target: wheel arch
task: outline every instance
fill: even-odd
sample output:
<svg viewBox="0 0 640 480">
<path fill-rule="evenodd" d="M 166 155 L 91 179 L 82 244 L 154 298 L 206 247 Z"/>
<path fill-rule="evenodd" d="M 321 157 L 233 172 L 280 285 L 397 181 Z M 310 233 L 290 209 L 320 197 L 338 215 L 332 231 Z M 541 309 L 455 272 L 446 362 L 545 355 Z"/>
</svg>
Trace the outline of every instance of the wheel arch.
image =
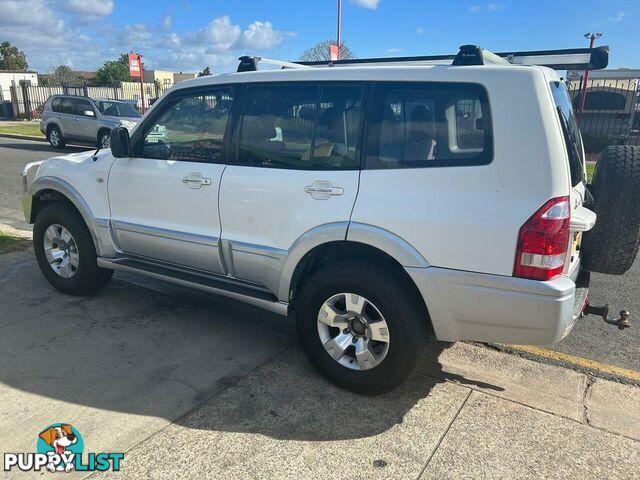
<svg viewBox="0 0 640 480">
<path fill-rule="evenodd" d="M 99 144 L 100 139 L 103 134 L 106 133 L 110 133 L 112 129 L 108 127 L 100 127 L 97 132 L 96 139 L 96 144 Z"/>
<path fill-rule="evenodd" d="M 113 250 L 113 245 L 110 239 L 109 230 L 109 224 L 108 220 L 95 217 L 86 201 L 75 188 L 65 181 L 59 178 L 47 176 L 38 178 L 30 185 L 28 194 L 32 197 L 31 206 L 28 218 L 30 224 L 34 222 L 39 212 L 46 206 L 52 203 L 58 202 L 62 202 L 72 207 L 82 218 L 90 233 L 98 255 L 102 255 Z"/>
</svg>

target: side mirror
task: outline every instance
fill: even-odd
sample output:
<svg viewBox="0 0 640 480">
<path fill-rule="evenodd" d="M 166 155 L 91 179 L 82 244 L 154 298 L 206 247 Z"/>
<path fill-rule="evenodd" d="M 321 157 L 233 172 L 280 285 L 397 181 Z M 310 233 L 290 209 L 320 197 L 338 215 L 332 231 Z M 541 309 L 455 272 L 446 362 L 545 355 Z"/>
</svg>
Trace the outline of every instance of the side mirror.
<svg viewBox="0 0 640 480">
<path fill-rule="evenodd" d="M 117 158 L 122 158 L 131 157 L 131 146 L 130 142 L 129 131 L 124 127 L 117 127 L 112 130 L 110 136 L 110 145 L 111 151 L 113 156 Z"/>
<path fill-rule="evenodd" d="M 95 117 L 95 112 L 92 110 L 85 110 L 84 112 L 83 110 L 83 115 L 86 116 L 91 117 Z"/>
</svg>

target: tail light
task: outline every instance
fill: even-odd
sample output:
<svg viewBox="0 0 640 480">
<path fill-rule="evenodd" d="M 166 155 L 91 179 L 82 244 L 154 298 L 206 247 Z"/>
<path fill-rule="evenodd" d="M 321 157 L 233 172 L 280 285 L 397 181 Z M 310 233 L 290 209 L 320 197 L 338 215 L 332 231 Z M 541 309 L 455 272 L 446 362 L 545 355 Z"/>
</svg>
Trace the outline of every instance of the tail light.
<svg viewBox="0 0 640 480">
<path fill-rule="evenodd" d="M 570 204 L 568 196 L 551 199 L 546 203 L 521 227 L 519 234 L 514 272 L 514 276 L 519 277 L 538 280 L 548 280 L 563 272 L 570 235 Z"/>
</svg>

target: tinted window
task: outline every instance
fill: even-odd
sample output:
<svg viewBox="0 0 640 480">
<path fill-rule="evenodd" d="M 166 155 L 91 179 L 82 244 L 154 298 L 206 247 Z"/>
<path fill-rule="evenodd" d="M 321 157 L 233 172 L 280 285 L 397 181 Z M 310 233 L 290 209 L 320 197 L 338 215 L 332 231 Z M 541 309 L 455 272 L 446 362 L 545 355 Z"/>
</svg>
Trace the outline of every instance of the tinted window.
<svg viewBox="0 0 640 480">
<path fill-rule="evenodd" d="M 485 92 L 480 86 L 461 84 L 448 85 L 435 83 L 423 84 L 381 84 L 376 85 L 370 124 L 370 132 L 366 158 L 367 168 L 380 169 L 485 164 L 490 162 L 493 155 L 490 114 Z"/>
<path fill-rule="evenodd" d="M 54 112 L 61 112 L 61 100 L 60 98 L 56 98 L 52 100 L 51 107 Z"/>
<path fill-rule="evenodd" d="M 84 111 L 94 111 L 94 109 L 90 102 L 87 100 L 80 99 L 76 99 L 75 101 L 76 107 L 76 114 L 79 115 L 84 115 Z"/>
<path fill-rule="evenodd" d="M 76 112 L 75 103 L 73 99 L 69 98 L 62 98 L 61 101 L 61 107 L 60 111 L 63 113 L 68 114 L 75 114 Z"/>
<path fill-rule="evenodd" d="M 582 181 L 584 176 L 583 167 L 583 150 L 581 137 L 569 96 L 568 91 L 565 84 L 561 82 L 551 82 L 551 89 L 556 106 L 564 136 L 569 160 L 572 184 L 575 185 Z"/>
<path fill-rule="evenodd" d="M 135 110 L 132 106 L 128 104 L 123 102 L 108 101 L 98 100 L 96 104 L 101 114 L 109 116 L 124 117 L 133 117 L 138 118 L 141 116 L 139 112 Z"/>
<path fill-rule="evenodd" d="M 141 152 L 141 157 L 185 161 L 215 162 L 219 160 L 223 150 L 223 141 L 233 99 L 231 89 L 221 90 L 184 97 L 169 104 L 158 119 L 146 133 L 143 142 Z"/>
<path fill-rule="evenodd" d="M 346 85 L 289 85 L 282 84 L 267 86 L 248 86 L 241 124 L 239 162 L 245 165 L 297 169 L 313 169 L 322 170 L 358 168 L 357 147 L 361 129 L 360 127 L 362 87 Z"/>
<path fill-rule="evenodd" d="M 626 107 L 626 97 L 620 93 L 605 91 L 587 91 L 585 98 L 584 110 L 589 111 L 615 110 L 624 111 Z M 576 111 L 579 108 L 580 96 L 578 93 L 573 100 L 573 107 Z"/>
</svg>

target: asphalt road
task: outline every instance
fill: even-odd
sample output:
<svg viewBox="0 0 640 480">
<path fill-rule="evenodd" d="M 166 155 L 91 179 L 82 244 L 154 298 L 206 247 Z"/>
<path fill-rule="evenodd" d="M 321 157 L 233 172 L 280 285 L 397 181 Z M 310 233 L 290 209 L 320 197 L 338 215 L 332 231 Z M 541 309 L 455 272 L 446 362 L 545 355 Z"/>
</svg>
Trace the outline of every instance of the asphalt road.
<svg viewBox="0 0 640 480">
<path fill-rule="evenodd" d="M 561 343 L 546 347 L 557 351 L 640 372 L 640 275 L 640 262 L 637 261 L 629 272 L 623 276 L 592 275 L 590 298 L 592 304 L 609 303 L 613 315 L 623 308 L 631 311 L 632 327 L 623 331 L 606 324 L 599 317 L 590 316 L 580 320 L 570 335 Z M 20 203 L 21 188 L 20 173 L 23 166 L 29 162 L 44 159 L 63 152 L 74 152 L 86 150 L 86 147 L 69 147 L 62 151 L 53 149 L 47 143 L 0 138 L 0 222 L 22 229 L 31 229 L 23 218 Z"/>
</svg>

